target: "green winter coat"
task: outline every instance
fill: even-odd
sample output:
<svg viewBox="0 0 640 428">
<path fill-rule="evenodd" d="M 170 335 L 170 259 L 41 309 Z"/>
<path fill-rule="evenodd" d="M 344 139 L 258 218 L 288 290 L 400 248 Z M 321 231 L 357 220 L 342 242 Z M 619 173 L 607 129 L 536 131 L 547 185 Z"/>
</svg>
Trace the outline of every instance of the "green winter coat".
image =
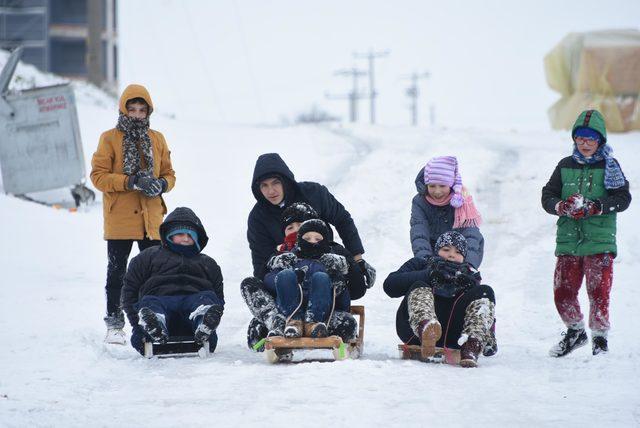
<svg viewBox="0 0 640 428">
<path fill-rule="evenodd" d="M 542 206 L 548 213 L 557 215 L 555 208 L 557 203 L 576 193 L 582 194 L 586 198 L 600 203 L 603 214 L 576 220 L 563 216 L 558 218 L 557 223 L 556 245 L 555 256 L 564 255 L 584 256 L 605 253 L 610 253 L 615 256 L 617 252 L 616 239 L 616 213 L 624 210 L 629 206 L 631 199 L 628 181 L 620 188 L 608 190 L 604 188 L 604 176 L 605 160 L 592 164 L 580 164 L 570 156 L 561 160 L 554 171 L 549 181 L 542 190 Z M 584 112 L 579 116 L 574 125 L 572 135 L 578 127 L 586 126 L 599 132 L 606 142 L 606 130 L 603 119 L 599 112 L 592 110 Z"/>
</svg>

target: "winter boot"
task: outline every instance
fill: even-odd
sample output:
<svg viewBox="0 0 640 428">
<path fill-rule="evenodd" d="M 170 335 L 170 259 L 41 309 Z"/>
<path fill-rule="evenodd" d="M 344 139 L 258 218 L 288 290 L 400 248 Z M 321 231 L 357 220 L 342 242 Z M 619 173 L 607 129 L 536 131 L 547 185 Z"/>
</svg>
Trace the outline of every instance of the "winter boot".
<svg viewBox="0 0 640 428">
<path fill-rule="evenodd" d="M 461 358 L 460 363 L 461 366 L 467 368 L 472 368 L 477 367 L 478 358 L 483 348 L 482 344 L 477 338 L 469 337 L 461 347 L 460 354 Z"/>
<path fill-rule="evenodd" d="M 190 314 L 189 319 L 194 319 L 197 317 L 202 315 L 202 320 L 194 332 L 194 338 L 195 342 L 202 344 L 209 339 L 210 335 L 216 330 L 220 322 L 223 311 L 223 306 L 215 304 L 213 305 L 200 305 L 195 311 Z"/>
<path fill-rule="evenodd" d="M 498 347 L 495 332 L 495 318 L 482 351 L 483 356 L 488 357 L 495 355 L 498 351 Z"/>
<path fill-rule="evenodd" d="M 327 335 L 336 335 L 342 338 L 343 342 L 348 343 L 356 339 L 358 334 L 358 323 L 352 314 L 348 312 L 336 310 L 333 313 L 327 326 L 328 331 Z"/>
<path fill-rule="evenodd" d="M 288 338 L 298 338 L 302 336 L 303 330 L 303 324 L 302 320 L 296 320 L 290 319 L 286 324 L 284 331 L 284 336 Z"/>
<path fill-rule="evenodd" d="M 241 284 L 241 293 L 252 315 L 263 324 L 268 330 L 270 336 L 283 336 L 286 321 L 285 317 L 278 311 L 274 298 L 266 290 L 262 281 L 254 277 L 250 277 L 243 280 Z"/>
<path fill-rule="evenodd" d="M 327 324 L 320 322 L 308 322 L 304 324 L 304 337 L 317 338 L 323 338 L 328 336 Z"/>
<path fill-rule="evenodd" d="M 274 336 L 283 336 L 286 323 L 286 318 L 278 312 L 276 312 L 271 314 L 267 317 L 265 325 L 269 327 L 268 334 L 269 337 Z"/>
<path fill-rule="evenodd" d="M 247 332 L 247 344 L 249 348 L 258 352 L 264 352 L 264 345 L 254 348 L 257 344 L 268 336 L 269 332 L 263 323 L 256 318 L 252 318 L 249 324 Z"/>
<path fill-rule="evenodd" d="M 603 353 L 608 353 L 608 342 L 606 337 L 602 336 L 593 336 L 592 339 L 592 353 L 593 355 L 597 355 Z"/>
<path fill-rule="evenodd" d="M 586 332 L 583 328 L 573 329 L 575 328 L 568 328 L 567 331 L 562 333 L 563 337 L 558 344 L 554 345 L 549 351 L 549 355 L 553 357 L 561 357 L 586 344 L 588 340 Z"/>
<path fill-rule="evenodd" d="M 442 332 L 441 324 L 436 320 L 426 320 L 421 322 L 419 329 L 420 333 L 421 347 L 421 358 L 426 359 L 432 357 L 435 355 L 436 342 L 440 339 Z"/>
<path fill-rule="evenodd" d="M 124 319 L 124 315 L 122 311 L 118 311 L 117 313 L 109 314 L 103 318 L 104 321 L 107 327 L 107 332 L 105 337 L 104 342 L 108 344 L 117 344 L 124 345 L 126 342 L 126 336 L 123 330 L 125 324 Z"/>
<path fill-rule="evenodd" d="M 168 339 L 168 334 L 166 328 L 165 318 L 164 315 L 155 313 L 150 308 L 143 307 L 138 311 L 139 323 L 142 326 L 144 330 L 151 338 L 154 342 L 165 343 Z"/>
</svg>

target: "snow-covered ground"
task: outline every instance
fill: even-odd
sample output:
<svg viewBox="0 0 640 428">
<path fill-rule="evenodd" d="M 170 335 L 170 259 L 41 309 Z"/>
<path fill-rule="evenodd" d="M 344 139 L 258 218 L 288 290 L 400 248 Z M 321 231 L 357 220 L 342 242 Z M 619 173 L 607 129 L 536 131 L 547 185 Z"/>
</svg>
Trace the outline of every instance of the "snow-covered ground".
<svg viewBox="0 0 640 428">
<path fill-rule="evenodd" d="M 211 238 L 205 252 L 216 259 L 224 272 L 227 303 L 219 333 L 219 345 L 212 359 L 143 359 L 130 346 L 103 345 L 104 286 L 106 267 L 106 245 L 102 238 L 102 212 L 100 203 L 73 214 L 0 195 L 0 234 L 4 242 L 0 259 L 0 426 L 143 426 L 209 425 L 395 426 L 640 426 L 638 317 L 640 238 L 637 202 L 618 217 L 619 256 L 616 260 L 611 309 L 610 354 L 593 357 L 588 346 L 560 360 L 546 356 L 563 328 L 551 300 L 555 220 L 540 209 L 540 191 L 559 159 L 571 151 L 567 133 L 442 129 L 371 127 L 300 127 L 282 128 L 214 127 L 205 122 L 152 116 L 152 127 L 164 132 L 171 149 L 178 185 L 166 197 L 168 207 L 191 206 L 202 219 Z M 249 187 L 253 166 L 258 154 L 279 151 L 299 179 L 323 182 L 352 213 L 366 248 L 365 258 L 378 269 L 378 282 L 359 303 L 366 305 L 365 355 L 358 361 L 272 366 L 246 347 L 246 327 L 250 317 L 239 293 L 239 282 L 252 272 L 246 237 L 246 218 L 254 200 Z M 481 358 L 478 370 L 399 360 L 394 321 L 399 299 L 392 300 L 381 291 L 384 278 L 410 257 L 409 214 L 416 173 L 430 157 L 444 154 L 459 155 L 464 184 L 471 190 L 484 217 L 485 257 L 481 269 L 484 279 L 496 289 L 499 353 L 491 358 Z M 90 88 L 77 93 L 87 168 L 101 132 L 116 123 L 116 105 Z M 632 186 L 640 181 L 640 134 L 611 135 L 609 140 Z M 583 309 L 587 308 L 583 289 Z"/>
</svg>

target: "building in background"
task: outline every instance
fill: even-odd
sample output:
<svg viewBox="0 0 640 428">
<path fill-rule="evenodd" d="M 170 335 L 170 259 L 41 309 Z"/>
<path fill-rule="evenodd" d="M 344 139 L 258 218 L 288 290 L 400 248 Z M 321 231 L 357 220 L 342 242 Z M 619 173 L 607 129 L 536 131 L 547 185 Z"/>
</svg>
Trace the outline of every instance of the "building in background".
<svg viewBox="0 0 640 428">
<path fill-rule="evenodd" d="M 0 48 L 7 50 L 20 46 L 24 47 L 22 58 L 24 62 L 32 64 L 42 70 L 58 74 L 73 79 L 82 79 L 87 80 L 113 93 L 117 92 L 117 43 L 116 0 L 0 0 Z"/>
</svg>

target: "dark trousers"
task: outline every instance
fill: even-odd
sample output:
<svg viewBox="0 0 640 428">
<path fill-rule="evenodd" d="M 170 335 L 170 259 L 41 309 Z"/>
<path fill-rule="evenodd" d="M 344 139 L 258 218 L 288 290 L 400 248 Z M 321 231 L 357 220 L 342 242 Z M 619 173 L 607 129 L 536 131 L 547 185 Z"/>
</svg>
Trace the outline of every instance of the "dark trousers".
<svg viewBox="0 0 640 428">
<path fill-rule="evenodd" d="M 446 347 L 454 349 L 459 349 L 460 347 L 457 342 L 463 330 L 466 310 L 470 303 L 475 300 L 486 298 L 495 303 L 495 298 L 493 290 L 488 285 L 479 285 L 473 287 L 461 295 L 450 298 L 434 295 L 434 305 L 437 318 L 442 327 L 442 336 L 435 344 L 439 347 Z M 409 317 L 407 303 L 407 296 L 405 296 L 397 312 L 396 321 L 396 328 L 399 338 L 405 343 L 411 345 L 420 345 L 420 341 L 414 334 L 409 323 Z"/>
<path fill-rule="evenodd" d="M 311 322 L 327 322 L 332 308 L 333 298 L 333 288 L 329 276 L 323 272 L 317 272 L 312 275 L 309 281 L 305 280 L 303 288 L 303 294 L 302 296 L 299 288 L 295 272 L 290 269 L 285 269 L 277 274 L 275 281 L 276 291 L 276 302 L 278 309 L 284 316 L 302 320 L 306 312 L 306 321 Z"/>
<path fill-rule="evenodd" d="M 151 240 L 145 238 L 142 240 L 107 240 L 107 246 L 108 260 L 106 286 L 105 286 L 107 305 L 107 316 L 117 316 L 121 313 L 120 302 L 121 291 L 129 257 L 134 241 L 138 244 L 139 251 L 143 251 L 144 249 L 161 244 L 159 240 Z"/>
<path fill-rule="evenodd" d="M 164 315 L 169 336 L 188 336 L 193 337 L 195 331 L 202 321 L 203 315 L 189 319 L 190 314 L 194 311 L 201 305 L 224 305 L 223 301 L 212 291 L 205 291 L 188 295 L 162 296 L 146 295 L 133 307 L 137 311 L 144 307 L 148 308 L 158 314 Z M 143 339 L 145 334 L 140 326 L 134 326 L 131 338 L 131 343 L 134 348 L 143 354 Z M 209 348 L 212 353 L 217 345 L 217 336 L 215 331 L 209 336 Z"/>
</svg>

